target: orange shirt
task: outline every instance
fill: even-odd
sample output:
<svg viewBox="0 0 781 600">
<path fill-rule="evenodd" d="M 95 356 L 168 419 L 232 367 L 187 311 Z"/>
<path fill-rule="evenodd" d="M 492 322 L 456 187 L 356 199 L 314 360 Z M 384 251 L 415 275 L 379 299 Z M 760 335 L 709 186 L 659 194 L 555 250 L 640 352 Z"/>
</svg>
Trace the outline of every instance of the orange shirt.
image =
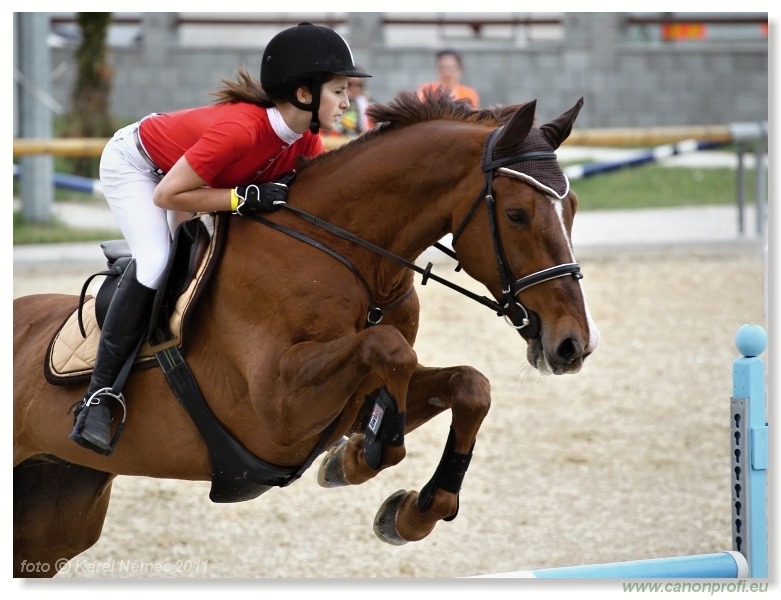
<svg viewBox="0 0 781 600">
<path fill-rule="evenodd" d="M 466 100 L 470 102 L 473 108 L 478 108 L 479 104 L 479 94 L 472 88 L 462 84 L 459 84 L 451 89 L 451 94 L 454 100 Z M 421 85 L 418 90 L 421 100 L 423 95 L 423 91 L 427 89 L 436 90 L 444 85 L 439 82 L 432 82 Z"/>
</svg>

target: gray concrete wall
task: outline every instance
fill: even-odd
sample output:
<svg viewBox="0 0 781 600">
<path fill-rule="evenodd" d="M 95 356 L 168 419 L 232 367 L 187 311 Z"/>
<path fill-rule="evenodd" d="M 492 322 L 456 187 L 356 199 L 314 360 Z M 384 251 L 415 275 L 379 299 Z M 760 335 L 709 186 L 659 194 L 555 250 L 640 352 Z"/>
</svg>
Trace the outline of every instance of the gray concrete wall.
<svg viewBox="0 0 781 600">
<path fill-rule="evenodd" d="M 628 40 L 621 13 L 565 13 L 563 39 L 534 42 L 523 48 L 492 41 L 462 48 L 466 70 L 464 82 L 479 90 L 482 107 L 538 99 L 538 119 L 543 120 L 556 116 L 584 95 L 585 105 L 577 125 L 590 128 L 728 124 L 736 122 L 768 120 L 768 41 L 720 41 L 668 44 Z M 253 73 L 258 72 L 263 45 L 243 48 L 185 47 L 179 45 L 170 13 L 150 13 L 144 24 L 142 41 L 138 46 L 113 48 L 111 57 L 114 73 L 111 111 L 120 119 L 128 122 L 152 111 L 161 112 L 208 103 L 221 78 L 232 78 L 237 65 L 244 65 Z M 374 19 L 379 13 L 354 13 L 350 23 L 355 35 L 348 35 L 358 63 L 374 75 L 368 88 L 375 100 L 389 101 L 398 90 L 411 89 L 435 76 L 433 51 L 430 47 L 387 47 Z M 52 49 L 52 68 L 59 75 L 51 84 L 55 99 L 67 105 L 74 72 L 71 49 Z"/>
</svg>

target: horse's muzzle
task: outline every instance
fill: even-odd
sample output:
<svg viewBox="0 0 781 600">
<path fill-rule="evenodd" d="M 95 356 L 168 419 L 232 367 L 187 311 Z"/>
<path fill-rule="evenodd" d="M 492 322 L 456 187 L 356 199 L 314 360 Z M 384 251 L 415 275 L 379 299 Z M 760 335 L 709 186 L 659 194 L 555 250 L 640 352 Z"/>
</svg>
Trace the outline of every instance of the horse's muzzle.
<svg viewBox="0 0 781 600">
<path fill-rule="evenodd" d="M 575 334 L 564 335 L 563 337 L 545 342 L 539 326 L 539 320 L 535 319 L 535 330 L 538 335 L 534 337 L 524 337 L 527 342 L 527 358 L 530 364 L 542 374 L 552 374 L 556 375 L 578 373 L 582 367 L 585 360 L 591 353 L 584 342 Z M 523 335 L 523 330 L 518 331 Z"/>
</svg>

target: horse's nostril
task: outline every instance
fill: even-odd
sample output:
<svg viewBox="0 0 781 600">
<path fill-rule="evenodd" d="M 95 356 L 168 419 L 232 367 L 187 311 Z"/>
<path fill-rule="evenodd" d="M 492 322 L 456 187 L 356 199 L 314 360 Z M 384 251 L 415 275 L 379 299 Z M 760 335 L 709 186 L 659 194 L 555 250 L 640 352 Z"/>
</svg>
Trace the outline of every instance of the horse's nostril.
<svg viewBox="0 0 781 600">
<path fill-rule="evenodd" d="M 583 348 L 579 341 L 573 338 L 568 338 L 561 343 L 560 343 L 557 349 L 557 354 L 562 361 L 571 362 L 583 356 Z"/>
</svg>

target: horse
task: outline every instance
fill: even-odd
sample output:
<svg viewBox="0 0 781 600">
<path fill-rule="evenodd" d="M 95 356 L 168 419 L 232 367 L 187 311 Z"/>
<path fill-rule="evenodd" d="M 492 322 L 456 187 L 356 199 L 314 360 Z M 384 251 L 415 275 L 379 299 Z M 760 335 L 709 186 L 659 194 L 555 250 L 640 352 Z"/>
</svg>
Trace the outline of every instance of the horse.
<svg viewBox="0 0 781 600">
<path fill-rule="evenodd" d="M 491 404 L 490 381 L 472 366 L 433 367 L 419 364 L 414 350 L 420 305 L 414 279 L 417 273 L 470 295 L 415 261 L 433 245 L 449 253 L 467 274 L 486 288 L 490 296 L 471 296 L 518 330 L 530 364 L 543 374 L 576 374 L 597 346 L 599 333 L 589 313 L 570 237 L 578 201 L 552 152 L 567 138 L 583 101 L 547 124 L 535 126 L 536 101 L 477 110 L 437 93 L 422 99 L 403 91 L 388 103 L 371 106 L 376 128 L 353 141 L 299 165 L 285 207 L 256 219 L 222 213 L 224 244 L 209 281 L 193 309 L 184 357 L 210 412 L 238 445 L 274 476 L 218 502 L 253 499 L 270 486 L 287 486 L 322 455 L 317 481 L 325 488 L 361 484 L 402 461 L 406 453 L 406 436 L 446 410 L 451 412 L 450 429 L 438 467 L 421 490 L 397 490 L 379 507 L 373 530 L 382 541 L 396 546 L 425 539 L 439 521 L 450 521 L 458 514 L 459 494 L 478 432 Z M 101 534 L 114 478 L 121 475 L 214 482 L 218 479 L 214 452 L 168 382 L 163 368 L 134 368 L 126 382 L 127 410 L 122 437 L 111 457 L 92 452 L 67 439 L 74 422 L 69 410 L 82 397 L 83 385 L 51 385 L 42 373 L 47 347 L 61 324 L 78 308 L 78 295 L 36 294 L 14 300 L 14 576 L 54 576 L 63 564 L 95 544 Z M 440 243 L 451 234 L 450 248 Z"/>
</svg>

